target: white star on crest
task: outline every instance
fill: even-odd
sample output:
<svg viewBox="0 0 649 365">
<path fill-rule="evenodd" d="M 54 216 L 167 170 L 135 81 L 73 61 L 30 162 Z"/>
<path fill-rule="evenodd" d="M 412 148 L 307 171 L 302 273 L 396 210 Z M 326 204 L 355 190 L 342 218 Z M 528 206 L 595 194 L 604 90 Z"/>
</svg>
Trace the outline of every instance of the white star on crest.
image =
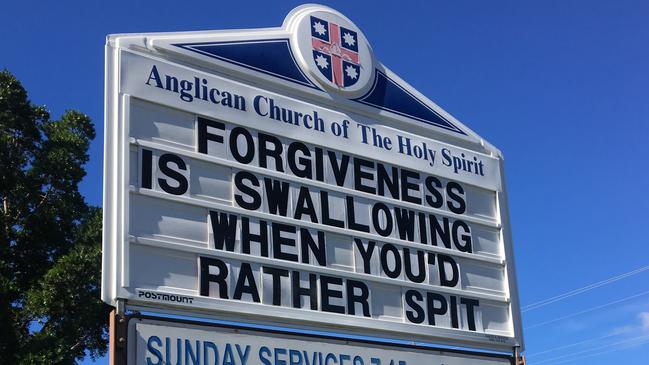
<svg viewBox="0 0 649 365">
<path fill-rule="evenodd" d="M 327 59 L 323 56 L 322 55 L 318 55 L 315 60 L 319 68 L 325 69 L 328 67 L 328 63 Z"/>
<path fill-rule="evenodd" d="M 317 33 L 320 35 L 324 35 L 326 32 L 326 30 L 323 24 L 319 22 L 316 22 L 313 26 L 316 33 Z"/>
<path fill-rule="evenodd" d="M 349 65 L 345 68 L 345 72 L 346 72 L 348 77 L 349 77 L 352 79 L 356 79 L 358 75 L 358 74 L 355 68 L 350 65 Z"/>
<path fill-rule="evenodd" d="M 350 46 L 354 46 L 354 45 L 356 42 L 353 35 L 349 33 L 345 33 L 343 36 L 345 43 L 349 45 Z"/>
</svg>

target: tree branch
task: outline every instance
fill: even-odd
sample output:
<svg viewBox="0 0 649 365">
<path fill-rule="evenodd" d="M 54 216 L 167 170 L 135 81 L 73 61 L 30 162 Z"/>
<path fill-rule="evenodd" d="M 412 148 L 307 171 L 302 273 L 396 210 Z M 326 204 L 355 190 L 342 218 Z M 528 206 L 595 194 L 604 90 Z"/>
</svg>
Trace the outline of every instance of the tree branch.
<svg viewBox="0 0 649 365">
<path fill-rule="evenodd" d="M 69 350 L 72 351 L 74 351 L 80 347 L 83 346 L 83 342 L 80 340 L 71 347 L 70 348 Z"/>
<path fill-rule="evenodd" d="M 8 238 L 10 234 L 9 211 L 8 213 L 9 208 L 9 204 L 7 196 L 3 196 L 3 213 L 5 217 L 4 222 L 5 220 L 5 233 Z"/>
<path fill-rule="evenodd" d="M 45 201 L 46 201 L 49 194 L 52 191 L 52 187 L 50 186 L 42 197 L 40 201 L 36 207 L 37 209 L 41 207 Z"/>
</svg>

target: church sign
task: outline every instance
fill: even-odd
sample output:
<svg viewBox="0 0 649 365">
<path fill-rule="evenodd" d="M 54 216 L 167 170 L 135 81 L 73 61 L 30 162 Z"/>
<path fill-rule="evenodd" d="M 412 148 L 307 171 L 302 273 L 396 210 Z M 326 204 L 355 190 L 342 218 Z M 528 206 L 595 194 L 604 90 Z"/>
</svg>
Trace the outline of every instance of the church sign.
<svg viewBox="0 0 649 365">
<path fill-rule="evenodd" d="M 281 28 L 249 30 L 109 35 L 106 48 L 106 104 L 103 269 L 102 299 L 113 305 L 122 300 L 129 308 L 204 316 L 309 329 L 423 341 L 500 351 L 523 345 L 501 152 L 387 69 L 375 57 L 364 34 L 345 16 L 327 7 L 306 4 L 290 12 Z"/>
</svg>

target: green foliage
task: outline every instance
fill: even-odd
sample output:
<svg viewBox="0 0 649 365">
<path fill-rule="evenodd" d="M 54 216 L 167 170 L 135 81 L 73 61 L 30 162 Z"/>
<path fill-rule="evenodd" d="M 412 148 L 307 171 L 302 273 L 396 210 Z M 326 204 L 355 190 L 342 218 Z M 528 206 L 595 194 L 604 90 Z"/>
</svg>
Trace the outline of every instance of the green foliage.
<svg viewBox="0 0 649 365">
<path fill-rule="evenodd" d="M 66 111 L 59 120 L 51 120 L 49 113 L 43 107 L 32 105 L 24 88 L 12 74 L 5 70 L 0 73 L 0 364 L 73 364 L 87 354 L 94 357 L 103 355 L 106 351 L 107 339 L 106 329 L 109 307 L 99 300 L 101 256 L 101 209 L 89 207 L 78 190 L 78 185 L 85 174 L 84 165 L 88 160 L 88 147 L 95 134 L 93 123 L 88 116 L 76 111 Z"/>
</svg>

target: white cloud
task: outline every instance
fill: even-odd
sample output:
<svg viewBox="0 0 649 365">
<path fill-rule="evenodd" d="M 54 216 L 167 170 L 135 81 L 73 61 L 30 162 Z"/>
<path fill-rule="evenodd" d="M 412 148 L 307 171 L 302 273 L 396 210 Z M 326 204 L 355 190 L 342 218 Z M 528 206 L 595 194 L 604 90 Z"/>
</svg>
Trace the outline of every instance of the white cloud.
<svg viewBox="0 0 649 365">
<path fill-rule="evenodd" d="M 637 315 L 638 322 L 634 322 L 633 324 L 629 324 L 622 326 L 617 327 L 613 329 L 610 333 L 610 335 L 629 335 L 634 334 L 649 333 L 649 310 L 644 312 L 639 312 Z"/>
<path fill-rule="evenodd" d="M 613 329 L 610 333 L 611 336 L 624 335 L 637 331 L 637 326 L 629 325 L 624 325 L 626 326 L 617 327 Z"/>
<path fill-rule="evenodd" d="M 649 332 L 649 312 L 642 312 L 637 316 L 640 318 L 641 322 L 642 330 L 646 332 Z"/>
</svg>

